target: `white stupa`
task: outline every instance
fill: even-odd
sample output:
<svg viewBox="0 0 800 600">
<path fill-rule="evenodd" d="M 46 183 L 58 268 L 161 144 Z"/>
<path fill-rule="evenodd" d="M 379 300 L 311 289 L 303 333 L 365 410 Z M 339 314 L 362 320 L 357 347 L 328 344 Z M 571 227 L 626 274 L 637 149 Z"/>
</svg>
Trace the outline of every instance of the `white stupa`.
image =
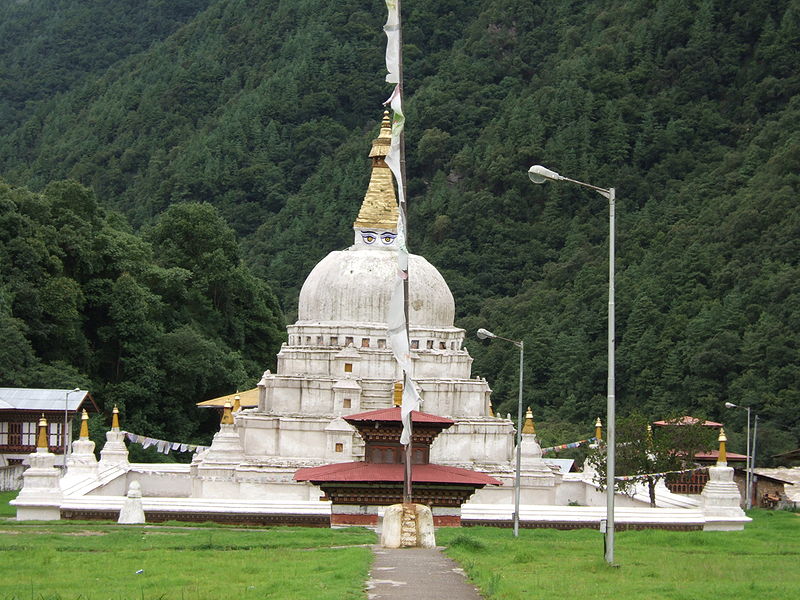
<svg viewBox="0 0 800 600">
<path fill-rule="evenodd" d="M 356 431 L 340 417 L 393 406 L 397 386 L 402 387 L 402 373 L 393 355 L 387 330 L 387 311 L 397 271 L 396 239 L 398 210 L 391 172 L 384 161 L 390 143 L 391 125 L 387 114 L 371 150 L 372 170 L 369 185 L 354 226 L 355 240 L 351 248 L 331 252 L 312 269 L 300 292 L 297 323 L 288 326 L 288 342 L 279 350 L 277 373 L 265 372 L 259 384 L 260 394 L 258 406 L 235 414 L 235 426 L 242 441 L 242 460 L 222 477 L 218 463 L 211 478 L 204 478 L 205 460 L 197 460 L 193 469 L 200 483 L 193 488 L 198 495 L 262 494 L 258 484 L 267 485 L 283 498 L 318 499 L 320 490 L 309 484 L 290 481 L 297 468 L 363 459 L 363 443 Z M 485 379 L 471 377 L 472 358 L 463 346 L 465 331 L 454 326 L 455 305 L 452 293 L 438 270 L 420 255 L 409 256 L 409 330 L 414 372 L 423 402 L 421 410 L 456 420 L 456 424 L 438 438 L 431 450 L 431 461 L 446 465 L 474 468 L 511 481 L 514 429 L 511 420 L 490 416 L 490 389 Z M 551 472 L 550 488 L 557 475 Z"/>
</svg>

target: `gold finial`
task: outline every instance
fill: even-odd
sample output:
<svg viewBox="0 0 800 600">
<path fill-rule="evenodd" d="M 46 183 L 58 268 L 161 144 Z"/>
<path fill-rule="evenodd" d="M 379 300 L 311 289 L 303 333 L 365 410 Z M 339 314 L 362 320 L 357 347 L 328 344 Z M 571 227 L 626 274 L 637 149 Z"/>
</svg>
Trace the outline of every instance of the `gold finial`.
<svg viewBox="0 0 800 600">
<path fill-rule="evenodd" d="M 600 418 L 599 417 L 596 419 L 595 428 L 595 438 L 599 441 L 603 440 L 602 439 L 602 423 Z"/>
<path fill-rule="evenodd" d="M 646 432 L 648 445 L 652 445 L 653 440 L 652 433 L 652 428 L 651 424 L 648 423 L 646 428 Z"/>
<path fill-rule="evenodd" d="M 86 410 L 83 409 L 81 417 L 81 424 L 79 436 L 80 439 L 89 439 L 88 424 L 88 420 L 89 418 Z"/>
<path fill-rule="evenodd" d="M 522 431 L 523 434 L 535 434 L 535 428 L 534 424 L 532 411 L 530 407 L 528 407 L 526 413 L 525 418 L 525 422 Z"/>
<path fill-rule="evenodd" d="M 234 398 L 234 402 L 232 408 L 233 412 L 238 412 L 241 408 L 241 406 L 240 395 L 237 393 Z"/>
<path fill-rule="evenodd" d="M 398 381 L 394 383 L 393 392 L 393 406 L 397 407 L 402 405 L 403 383 Z"/>
<path fill-rule="evenodd" d="M 112 430 L 116 431 L 120 429 L 119 415 L 119 411 L 117 405 L 114 405 L 112 413 Z"/>
<path fill-rule="evenodd" d="M 384 231 L 397 231 L 398 209 L 392 174 L 384 159 L 388 153 L 391 143 L 391 123 L 388 111 L 385 111 L 379 135 L 374 141 L 369 155 L 372 159 L 372 171 L 366 194 L 354 225 L 358 229 L 376 229 L 378 234 Z"/>
<path fill-rule="evenodd" d="M 383 159 L 388 155 L 391 144 L 391 132 L 392 126 L 389 110 L 384 110 L 380 131 L 378 136 L 373 142 L 369 155 L 372 158 L 378 158 Z"/>
<path fill-rule="evenodd" d="M 489 406 L 489 416 L 491 417 L 495 417 L 495 413 L 494 412 L 492 403 L 490 401 Z"/>
<path fill-rule="evenodd" d="M 37 445 L 37 450 L 47 451 L 49 446 L 48 442 L 47 425 L 47 421 L 42 412 L 42 414 L 38 422 Z"/>
<path fill-rule="evenodd" d="M 719 455 L 717 463 L 719 465 L 727 465 L 727 458 L 726 447 L 727 437 L 724 431 L 724 428 L 720 428 L 720 433 L 718 438 L 719 444 Z"/>
<path fill-rule="evenodd" d="M 234 419 L 232 413 L 232 408 L 230 403 L 226 402 L 224 405 L 222 418 L 221 419 L 221 424 L 223 425 L 230 424 L 234 424 Z"/>
</svg>

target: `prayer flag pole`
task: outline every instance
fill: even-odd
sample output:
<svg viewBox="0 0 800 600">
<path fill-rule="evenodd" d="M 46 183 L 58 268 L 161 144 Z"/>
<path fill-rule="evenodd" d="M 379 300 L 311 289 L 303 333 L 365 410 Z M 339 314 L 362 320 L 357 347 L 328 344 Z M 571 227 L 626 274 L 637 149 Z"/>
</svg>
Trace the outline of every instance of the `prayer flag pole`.
<svg viewBox="0 0 800 600">
<path fill-rule="evenodd" d="M 411 375 L 412 367 L 409 336 L 409 303 L 408 272 L 409 256 L 407 240 L 406 165 L 405 159 L 403 97 L 402 31 L 400 14 L 401 0 L 386 0 L 388 16 L 384 29 L 387 36 L 386 61 L 387 71 L 386 81 L 395 84 L 394 92 L 384 104 L 391 104 L 393 114 L 391 147 L 386 162 L 397 181 L 399 212 L 397 237 L 398 255 L 398 276 L 390 305 L 388 328 L 394 354 L 403 371 L 403 395 L 402 408 L 403 432 L 401 439 L 404 449 L 405 466 L 404 471 L 403 503 L 412 502 L 412 411 L 419 409 L 419 396 Z"/>
<path fill-rule="evenodd" d="M 406 171 L 404 126 L 399 132 L 399 156 L 401 179 L 398 185 L 402 187 L 403 192 L 399 196 L 400 221 L 404 229 L 404 237 L 407 245 L 408 241 L 408 223 L 407 202 L 405 193 L 406 189 Z M 408 442 L 405 446 L 405 459 L 403 503 L 411 503 L 413 494 L 412 473 L 413 453 L 412 449 L 413 441 L 413 415 L 409 415 L 407 424 L 408 432 Z M 398 38 L 398 93 L 402 106 L 403 92 L 403 47 L 401 9 L 401 0 L 396 0 L 397 4 Z M 409 283 L 408 262 L 403 275 L 403 300 L 405 320 L 405 333 L 407 340 L 409 336 Z M 412 384 L 408 373 L 404 373 L 404 389 Z"/>
</svg>

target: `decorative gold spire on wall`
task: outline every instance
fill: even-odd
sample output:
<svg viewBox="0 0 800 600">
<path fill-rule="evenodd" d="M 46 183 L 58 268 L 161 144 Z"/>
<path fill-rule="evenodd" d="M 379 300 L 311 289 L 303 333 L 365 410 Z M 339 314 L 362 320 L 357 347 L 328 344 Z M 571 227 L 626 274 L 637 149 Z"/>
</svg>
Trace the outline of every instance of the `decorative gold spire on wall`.
<svg viewBox="0 0 800 600">
<path fill-rule="evenodd" d="M 360 229 L 371 229 L 395 232 L 397 228 L 398 214 L 398 209 L 392 174 L 385 161 L 391 142 L 391 122 L 388 111 L 385 110 L 379 135 L 374 141 L 369 155 L 372 159 L 372 171 L 367 191 L 357 218 L 353 227 Z"/>
<path fill-rule="evenodd" d="M 119 414 L 118 406 L 114 405 L 112 413 L 112 430 L 117 431 L 120 429 Z"/>
</svg>

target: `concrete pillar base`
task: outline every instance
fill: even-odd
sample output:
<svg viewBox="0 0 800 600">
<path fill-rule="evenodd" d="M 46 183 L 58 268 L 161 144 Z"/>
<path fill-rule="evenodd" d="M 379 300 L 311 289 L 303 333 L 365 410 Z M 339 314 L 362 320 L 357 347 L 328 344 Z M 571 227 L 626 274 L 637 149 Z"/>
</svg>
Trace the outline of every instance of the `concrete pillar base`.
<svg viewBox="0 0 800 600">
<path fill-rule="evenodd" d="M 432 548 L 436 547 L 432 512 L 430 508 L 424 505 L 416 504 L 398 504 L 387 507 L 384 514 L 381 539 L 382 546 L 388 548 L 414 547 Z"/>
</svg>

